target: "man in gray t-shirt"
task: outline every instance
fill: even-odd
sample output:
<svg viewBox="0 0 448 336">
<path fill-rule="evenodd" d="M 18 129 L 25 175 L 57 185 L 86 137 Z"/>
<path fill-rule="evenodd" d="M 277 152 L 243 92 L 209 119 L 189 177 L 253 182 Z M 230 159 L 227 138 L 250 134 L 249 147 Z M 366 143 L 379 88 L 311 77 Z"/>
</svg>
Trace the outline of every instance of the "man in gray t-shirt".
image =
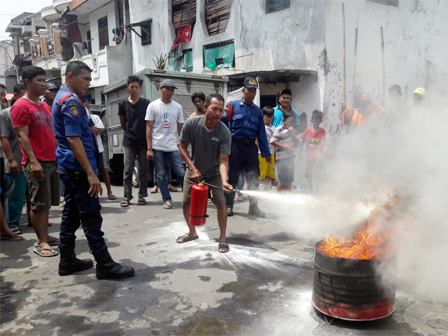
<svg viewBox="0 0 448 336">
<path fill-rule="evenodd" d="M 7 219 L 8 225 L 14 233 L 21 233 L 19 227 L 19 223 L 26 193 L 27 182 L 21 164 L 22 158 L 22 154 L 16 133 L 13 126 L 9 108 L 0 111 L 0 137 L 5 157 L 5 173 L 3 177 L 6 198 L 5 199 L 5 208 L 9 211 L 5 214 Z"/>
<path fill-rule="evenodd" d="M 227 214 L 224 193 L 232 191 L 233 187 L 227 182 L 228 178 L 228 173 L 229 157 L 231 149 L 231 134 L 229 130 L 220 120 L 223 114 L 224 108 L 224 100 L 222 96 L 218 94 L 211 94 L 206 98 L 205 109 L 205 115 L 188 119 L 184 124 L 180 138 L 180 153 L 183 160 L 187 163 L 188 169 L 185 174 L 183 192 L 183 212 L 189 228 L 189 232 L 182 236 L 178 237 L 177 242 L 182 243 L 199 238 L 194 226 L 189 224 L 190 211 L 191 189 L 197 182 L 204 181 L 219 188 L 212 188 L 213 200 L 217 208 L 218 222 L 220 230 L 219 245 L 219 252 L 224 253 L 229 251 L 229 246 L 226 242 L 226 236 Z M 188 151 L 188 145 L 191 145 L 191 157 Z"/>
</svg>

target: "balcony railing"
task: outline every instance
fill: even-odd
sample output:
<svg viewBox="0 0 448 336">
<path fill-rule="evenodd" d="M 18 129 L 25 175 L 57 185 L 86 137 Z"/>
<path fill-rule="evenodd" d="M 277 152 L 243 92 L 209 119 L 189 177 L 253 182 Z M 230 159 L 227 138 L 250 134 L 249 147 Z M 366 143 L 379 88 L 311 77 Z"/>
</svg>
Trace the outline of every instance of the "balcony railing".
<svg viewBox="0 0 448 336">
<path fill-rule="evenodd" d="M 107 46 L 95 54 L 87 54 L 87 49 L 84 49 L 82 43 L 73 43 L 74 56 L 70 61 L 77 60 L 82 61 L 88 65 L 93 70 L 91 74 L 92 78 L 91 85 L 92 88 L 97 87 L 106 86 L 118 80 L 129 76 L 132 72 L 132 62 L 129 56 L 131 53 L 131 45 L 126 34 L 120 44 L 116 46 Z M 63 62 L 61 72 L 63 82 L 65 75 L 65 69 L 68 62 Z"/>
<path fill-rule="evenodd" d="M 38 61 L 51 57 L 55 55 L 59 55 L 60 56 L 62 52 L 59 32 L 55 32 L 49 36 L 37 36 L 30 40 L 31 52 L 32 60 L 33 64 Z"/>
<path fill-rule="evenodd" d="M 46 40 L 47 51 L 49 56 L 51 56 L 55 54 L 55 50 L 54 37 L 48 37 Z"/>
</svg>

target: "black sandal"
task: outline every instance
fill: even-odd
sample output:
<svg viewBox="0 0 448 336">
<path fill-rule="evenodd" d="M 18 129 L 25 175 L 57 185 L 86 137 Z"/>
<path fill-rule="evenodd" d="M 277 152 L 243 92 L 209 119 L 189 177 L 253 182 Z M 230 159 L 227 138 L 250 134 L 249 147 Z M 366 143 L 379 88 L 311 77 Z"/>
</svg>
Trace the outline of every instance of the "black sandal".
<svg viewBox="0 0 448 336">
<path fill-rule="evenodd" d="M 218 252 L 221 253 L 226 253 L 230 251 L 230 249 L 228 243 L 224 243 L 220 242 L 218 246 Z M 221 249 L 226 249 L 225 251 L 221 251 Z"/>
</svg>

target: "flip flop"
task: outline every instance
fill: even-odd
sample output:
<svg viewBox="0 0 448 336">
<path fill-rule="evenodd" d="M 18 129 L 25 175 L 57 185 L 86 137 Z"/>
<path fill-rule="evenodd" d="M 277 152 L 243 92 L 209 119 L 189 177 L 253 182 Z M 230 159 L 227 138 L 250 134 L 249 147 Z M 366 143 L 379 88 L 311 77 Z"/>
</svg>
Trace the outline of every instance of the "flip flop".
<svg viewBox="0 0 448 336">
<path fill-rule="evenodd" d="M 21 241 L 25 239 L 21 236 L 17 234 L 12 234 L 14 235 L 3 236 L 2 234 L 1 239 L 1 240 L 10 241 Z"/>
<path fill-rule="evenodd" d="M 170 192 L 178 192 L 178 189 L 172 186 L 169 186 L 168 188 Z"/>
<path fill-rule="evenodd" d="M 58 255 L 59 253 L 52 248 L 50 247 L 37 247 L 33 249 L 33 252 L 37 254 L 42 257 L 53 257 Z M 44 254 L 41 252 L 45 250 L 51 251 L 55 252 L 49 255 L 45 254 Z"/>
<path fill-rule="evenodd" d="M 137 204 L 140 205 L 146 205 L 147 202 L 146 201 L 144 198 L 140 197 L 139 199 L 138 197 L 138 201 Z"/>
<path fill-rule="evenodd" d="M 113 195 L 113 194 L 107 197 L 109 198 L 107 199 L 112 200 L 116 200 L 116 196 Z"/>
<path fill-rule="evenodd" d="M 218 252 L 221 253 L 225 253 L 229 252 L 230 249 L 228 244 L 226 243 L 222 243 L 220 242 L 218 246 Z M 228 249 L 224 251 L 222 251 L 220 250 L 223 249 Z"/>
<path fill-rule="evenodd" d="M 158 192 L 158 188 L 159 187 L 155 186 L 151 189 L 150 193 L 153 194 L 157 193 Z"/>
<path fill-rule="evenodd" d="M 188 234 L 184 234 L 184 235 L 178 237 L 176 241 L 177 243 L 183 243 L 190 241 L 195 240 L 199 238 L 198 236 L 194 237 L 189 236 Z M 182 241 L 180 242 L 179 241 L 179 239 L 182 239 Z"/>
<path fill-rule="evenodd" d="M 121 207 L 129 207 L 130 203 L 129 201 L 122 201 L 120 204 Z"/>
<path fill-rule="evenodd" d="M 53 239 L 47 242 L 49 244 L 47 245 L 54 246 L 59 246 L 60 242 L 60 239 L 58 238 L 54 238 L 56 239 Z M 39 247 L 39 245 L 36 241 L 36 243 L 34 243 L 34 247 Z"/>
<path fill-rule="evenodd" d="M 23 234 L 22 230 L 20 228 L 16 227 L 16 228 L 10 230 L 15 234 Z"/>
<path fill-rule="evenodd" d="M 163 206 L 163 209 L 172 209 L 173 207 L 171 203 L 172 202 L 166 201 Z"/>
</svg>

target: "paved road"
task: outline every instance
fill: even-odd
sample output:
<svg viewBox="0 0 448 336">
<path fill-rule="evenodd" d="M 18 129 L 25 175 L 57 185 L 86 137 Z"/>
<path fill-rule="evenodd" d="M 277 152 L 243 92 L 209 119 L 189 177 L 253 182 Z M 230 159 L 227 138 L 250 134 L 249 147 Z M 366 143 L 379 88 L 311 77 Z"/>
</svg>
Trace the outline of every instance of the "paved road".
<svg viewBox="0 0 448 336">
<path fill-rule="evenodd" d="M 133 205 L 127 209 L 119 208 L 119 201 L 102 200 L 104 222 L 103 226 L 111 253 L 116 260 L 136 268 L 136 276 L 118 281 L 96 280 L 93 268 L 74 276 L 61 277 L 57 275 L 58 258 L 41 258 L 32 253 L 34 235 L 31 229 L 23 225 L 25 241 L 17 243 L 1 242 L 1 335 L 258 335 L 379 335 L 448 335 L 448 306 L 425 304 L 398 291 L 396 311 L 391 317 L 378 321 L 366 323 L 352 323 L 333 320 L 330 324 L 311 307 L 313 241 L 286 233 L 274 219 L 253 220 L 245 215 L 248 203 L 235 204 L 236 216 L 229 219 L 228 240 L 231 250 L 228 254 L 218 254 L 216 210 L 211 206 L 207 223 L 199 232 L 200 240 L 177 245 L 175 238 L 186 232 L 181 211 L 181 193 L 173 193 L 175 210 L 163 210 L 160 194 L 151 195 L 146 206 Z M 91 258 L 84 234 L 79 230 L 77 251 L 81 258 Z M 58 234 L 61 210 L 57 207 L 51 210 L 52 233 Z M 274 204 L 261 203 L 262 208 L 274 211 Z M 121 188 L 114 187 L 115 195 L 121 195 Z"/>
</svg>

